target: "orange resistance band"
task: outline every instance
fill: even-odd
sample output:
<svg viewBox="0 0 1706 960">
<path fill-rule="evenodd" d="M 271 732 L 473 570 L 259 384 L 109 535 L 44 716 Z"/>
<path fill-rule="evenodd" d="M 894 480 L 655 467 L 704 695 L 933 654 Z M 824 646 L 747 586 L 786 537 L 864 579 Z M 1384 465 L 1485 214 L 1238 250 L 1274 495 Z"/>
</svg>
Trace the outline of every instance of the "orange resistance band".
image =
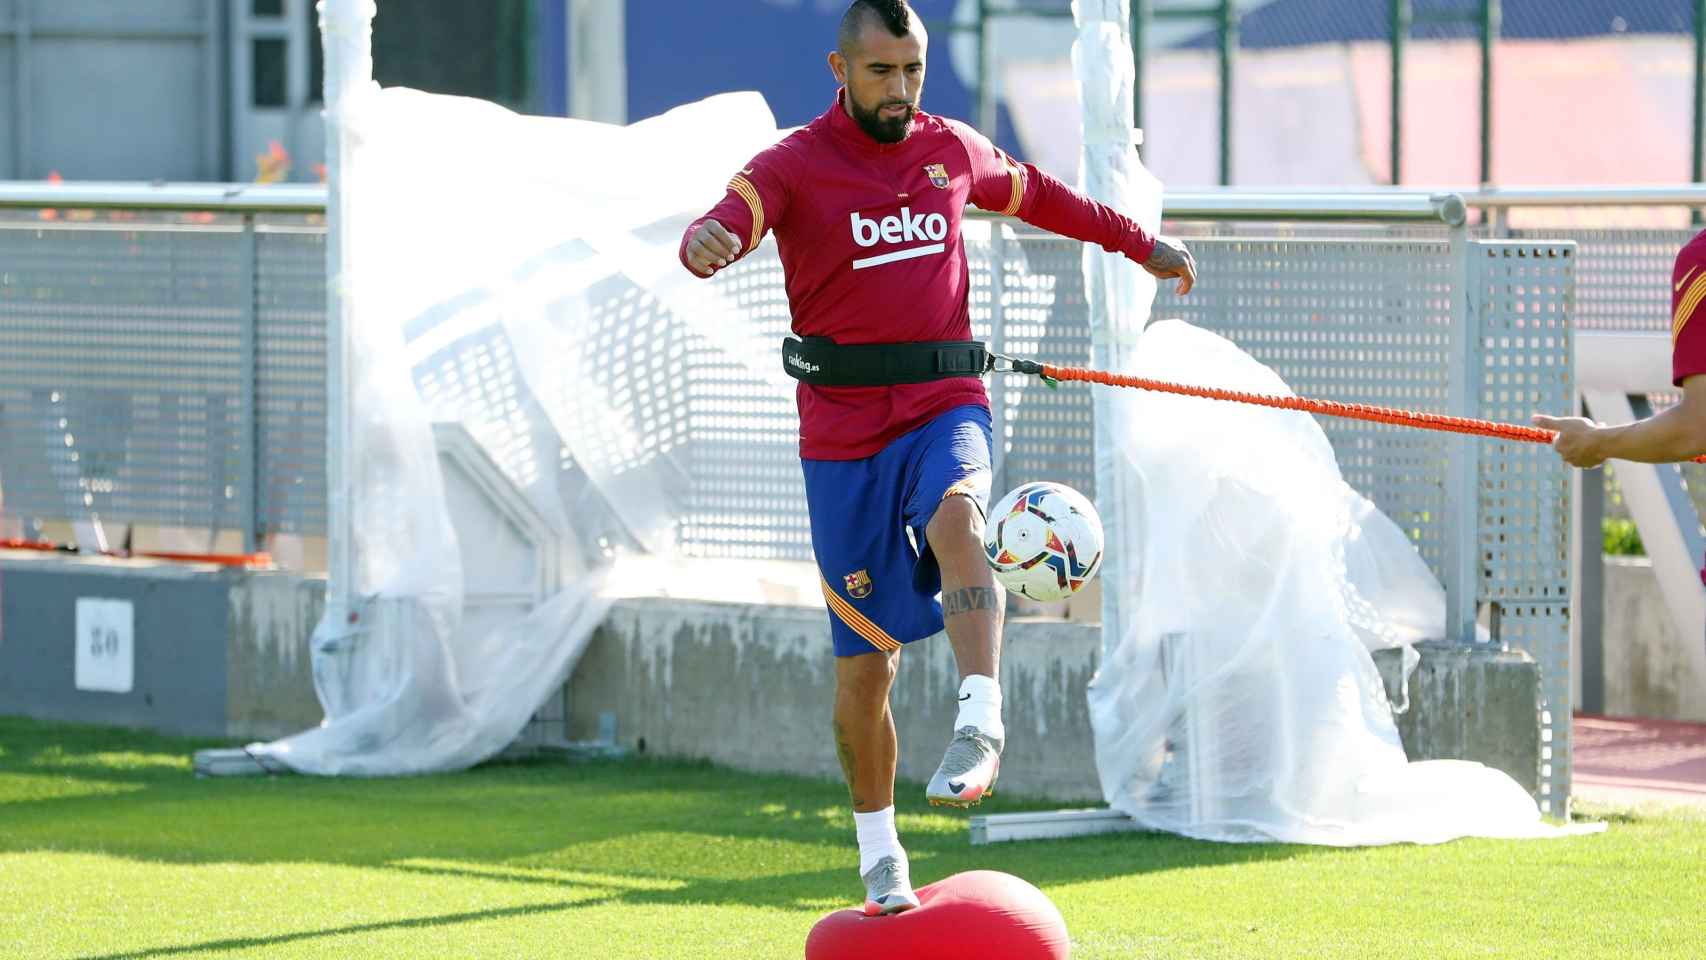
<svg viewBox="0 0 1706 960">
<path fill-rule="evenodd" d="M 1281 396 L 1185 385 L 1150 379 L 1079 368 L 1042 364 L 1042 376 L 1059 381 L 1076 381 L 1134 388 L 1199 398 L 1221 400 L 1351 419 L 1413 427 L 1436 431 L 1492 437 L 1500 439 L 1552 444 L 1558 435 L 1555 431 L 1485 420 L 1417 412 L 1357 403 L 1345 403 L 1291 396 Z M 1706 456 L 1694 458 L 1693 462 L 1706 463 Z"/>
</svg>

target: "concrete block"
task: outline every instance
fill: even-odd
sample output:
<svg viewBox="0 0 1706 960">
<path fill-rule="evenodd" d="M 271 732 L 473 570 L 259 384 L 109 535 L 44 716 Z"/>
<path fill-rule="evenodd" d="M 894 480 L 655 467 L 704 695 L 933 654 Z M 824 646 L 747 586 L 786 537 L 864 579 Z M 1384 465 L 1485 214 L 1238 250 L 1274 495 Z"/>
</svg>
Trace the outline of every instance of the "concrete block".
<svg viewBox="0 0 1706 960">
<path fill-rule="evenodd" d="M 830 728 L 835 680 L 827 614 L 823 609 L 665 600 L 631 600 L 618 603 L 591 642 L 569 685 L 569 739 L 596 738 L 600 713 L 615 713 L 618 743 L 629 750 L 705 759 L 739 769 L 841 777 Z M 1085 691 L 1095 666 L 1100 628 L 1076 623 L 1010 621 L 1001 668 L 1008 739 L 999 788 L 1028 795 L 1073 802 L 1100 800 Z M 927 780 L 940 761 L 957 708 L 958 675 L 946 636 L 937 635 L 906 647 L 891 700 L 900 743 L 899 776 L 916 781 Z"/>
<path fill-rule="evenodd" d="M 1650 558 L 1608 557 L 1604 561 L 1603 671 L 1604 712 L 1608 715 L 1706 723 L 1706 676 L 1699 671 L 1697 649 L 1688 646 L 1706 644 L 1700 633 L 1681 637 L 1666 605 Z"/>
<path fill-rule="evenodd" d="M 1421 659 L 1408 684 L 1409 708 L 1395 718 L 1409 760 L 1456 759 L 1476 761 L 1509 774 L 1534 796 L 1539 797 L 1542 749 L 1540 672 L 1534 660 L 1527 653 L 1438 643 L 1417 644 Z M 1393 703 L 1403 702 L 1400 687 L 1401 660 L 1399 651 L 1378 651 L 1374 657 Z"/>
</svg>

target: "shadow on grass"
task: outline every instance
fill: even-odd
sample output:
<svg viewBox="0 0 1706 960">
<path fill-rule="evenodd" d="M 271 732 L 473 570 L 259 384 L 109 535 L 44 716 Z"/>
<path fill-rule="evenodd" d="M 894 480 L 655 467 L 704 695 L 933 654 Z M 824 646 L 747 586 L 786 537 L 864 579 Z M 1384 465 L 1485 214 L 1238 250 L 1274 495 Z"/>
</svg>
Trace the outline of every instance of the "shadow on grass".
<svg viewBox="0 0 1706 960">
<path fill-rule="evenodd" d="M 196 944 L 121 955 L 151 957 L 205 950 L 234 949 L 356 932 L 456 923 L 598 903 L 741 905 L 801 910 L 850 905 L 860 896 L 852 824 L 844 786 L 830 781 L 740 773 L 703 764 L 640 758 L 619 761 L 503 763 L 445 776 L 364 780 L 295 777 L 199 781 L 162 758 L 187 758 L 193 743 L 133 732 L 67 727 L 0 718 L 0 852 L 83 852 L 168 863 L 311 863 L 437 875 L 472 881 L 612 890 L 598 899 Z M 998 869 L 1046 886 L 1189 868 L 1335 855 L 1335 851 L 1300 846 L 1215 844 L 1156 834 L 1124 834 L 970 848 L 964 815 L 939 814 L 925 806 L 921 784 L 897 787 L 901 828 L 919 885 L 965 870 Z M 122 794 L 9 799 L 3 777 L 11 772 L 142 785 Z M 979 813 L 1051 806 L 1002 796 Z"/>
<path fill-rule="evenodd" d="M 558 912 L 608 902 L 608 898 L 531 905 L 353 925 L 309 931 L 301 931 L 265 937 L 234 938 L 106 954 L 80 955 L 78 960 L 140 960 L 210 951 L 238 950 L 274 946 L 320 938 L 372 932 L 433 927 L 535 914 Z"/>
</svg>

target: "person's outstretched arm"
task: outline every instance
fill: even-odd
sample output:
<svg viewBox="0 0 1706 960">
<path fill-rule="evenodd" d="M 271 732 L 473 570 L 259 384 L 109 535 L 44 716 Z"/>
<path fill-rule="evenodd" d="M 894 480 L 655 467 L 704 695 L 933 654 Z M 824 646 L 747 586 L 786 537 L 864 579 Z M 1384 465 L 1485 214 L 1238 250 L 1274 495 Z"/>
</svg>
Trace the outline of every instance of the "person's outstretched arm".
<svg viewBox="0 0 1706 960">
<path fill-rule="evenodd" d="M 1624 425 L 1608 426 L 1583 418 L 1557 418 L 1535 414 L 1533 424 L 1560 433 L 1553 446 L 1568 463 L 1583 468 L 1596 467 L 1608 459 L 1647 463 L 1682 462 L 1706 453 L 1706 316 L 1706 281 L 1706 260 L 1698 237 L 1680 252 L 1673 267 L 1672 288 L 1673 383 L 1683 389 L 1682 402 L 1651 418 Z"/>
<path fill-rule="evenodd" d="M 1689 377 L 1683 384 L 1684 397 L 1682 402 L 1652 417 L 1625 425 L 1609 426 L 1583 418 L 1555 418 L 1537 414 L 1532 419 L 1536 426 L 1560 432 L 1553 446 L 1563 459 L 1575 466 L 1585 468 L 1597 467 L 1610 458 L 1645 463 L 1667 463 L 1687 461 L 1706 453 L 1706 374 Z"/>
<path fill-rule="evenodd" d="M 971 159 L 972 176 L 971 202 L 982 209 L 1011 216 L 1059 235 L 1101 246 L 1110 252 L 1121 253 L 1160 279 L 1179 279 L 1178 294 L 1188 294 L 1197 279 L 1194 259 L 1183 244 L 1172 238 L 1152 236 L 1128 216 L 1086 196 L 1033 165 L 1014 161 L 979 133 L 961 123 L 950 121 Z"/>
<path fill-rule="evenodd" d="M 697 277 L 706 278 L 743 257 L 757 247 L 766 232 L 782 221 L 789 202 L 788 172 L 791 155 L 786 144 L 779 144 L 760 153 L 743 169 L 732 177 L 722 200 L 705 215 L 691 224 L 685 232 L 679 252 L 682 264 Z"/>
</svg>

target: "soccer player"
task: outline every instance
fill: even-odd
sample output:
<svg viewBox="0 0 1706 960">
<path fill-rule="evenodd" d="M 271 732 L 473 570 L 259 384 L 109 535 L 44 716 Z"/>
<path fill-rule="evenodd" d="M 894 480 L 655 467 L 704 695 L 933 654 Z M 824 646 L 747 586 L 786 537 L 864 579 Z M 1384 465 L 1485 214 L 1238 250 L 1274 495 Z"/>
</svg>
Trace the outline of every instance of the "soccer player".
<svg viewBox="0 0 1706 960">
<path fill-rule="evenodd" d="M 1628 425 L 1609 426 L 1584 418 L 1556 418 L 1535 414 L 1533 424 L 1559 433 L 1553 447 L 1566 462 L 1581 468 L 1595 468 L 1609 458 L 1644 463 L 1669 463 L 1690 460 L 1706 452 L 1706 317 L 1700 317 L 1706 296 L 1706 231 L 1702 231 L 1681 249 L 1674 262 L 1672 279 L 1672 303 L 1673 383 L 1684 391 L 1682 402 L 1654 416 Z"/>
<path fill-rule="evenodd" d="M 826 113 L 756 157 L 731 180 L 725 197 L 684 234 L 679 254 L 687 270 L 707 278 L 755 249 L 768 229 L 776 234 L 795 333 L 806 339 L 785 350 L 787 369 L 799 379 L 800 446 L 814 551 L 830 616 L 836 664 L 835 743 L 853 803 L 868 915 L 895 913 L 918 905 L 894 822 L 893 791 L 898 746 L 888 699 L 902 646 L 946 628 L 961 676 L 958 713 L 945 757 L 925 790 L 930 802 L 964 807 L 981 801 L 995 784 L 1004 740 L 998 672 L 1003 605 L 982 549 L 983 515 L 991 490 L 991 423 L 980 352 L 969 351 L 968 266 L 959 228 L 967 202 L 1120 253 L 1187 293 L 1195 280 L 1195 262 L 1181 243 L 1149 236 L 1133 220 L 1080 194 L 1031 165 L 1014 162 L 968 125 L 920 112 L 928 37 L 906 0 L 857 0 L 846 10 L 829 66 L 840 88 Z"/>
</svg>

